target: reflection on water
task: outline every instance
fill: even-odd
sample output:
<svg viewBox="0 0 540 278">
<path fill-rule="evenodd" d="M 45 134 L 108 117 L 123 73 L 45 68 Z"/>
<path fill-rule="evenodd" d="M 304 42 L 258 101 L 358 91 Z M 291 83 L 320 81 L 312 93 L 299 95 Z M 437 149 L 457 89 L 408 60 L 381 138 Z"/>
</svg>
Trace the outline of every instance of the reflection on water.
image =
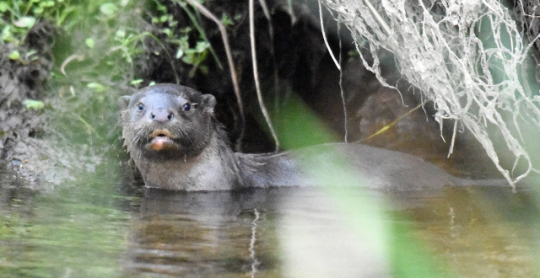
<svg viewBox="0 0 540 278">
<path fill-rule="evenodd" d="M 403 236 L 420 238 L 428 251 L 438 255 L 446 267 L 456 273 L 460 277 L 538 277 L 540 273 L 538 265 L 539 259 L 539 242 L 540 221 L 537 201 L 533 192 L 521 192 L 514 194 L 505 188 L 469 188 L 467 189 L 448 189 L 441 192 L 439 197 L 432 199 L 417 199 L 410 197 L 404 200 L 422 204 L 417 207 L 410 207 L 403 210 L 410 218 L 406 224 L 412 228 Z"/>
<path fill-rule="evenodd" d="M 331 189 L 289 188 L 239 192 L 181 193 L 148 189 L 141 198 L 118 195 L 118 184 L 110 181 L 115 175 L 102 177 L 94 176 L 70 188 L 51 193 L 36 193 L 17 189 L 4 173 L 0 174 L 0 277 L 397 277 L 539 277 L 539 219 L 538 203 L 533 192 L 512 193 L 508 188 L 447 188 L 443 190 L 392 194 L 357 190 L 346 192 L 347 201 Z M 376 203 L 385 203 L 382 212 L 371 208 Z M 360 214 L 356 210 L 356 203 L 367 204 Z"/>
<path fill-rule="evenodd" d="M 139 214 L 131 221 L 128 246 L 123 263 L 127 274 L 145 276 L 151 273 L 175 276 L 268 277 L 378 277 L 431 275 L 453 277 L 538 277 L 538 210 L 530 192 L 512 193 L 506 188 L 450 188 L 439 191 L 402 193 L 398 196 L 358 192 L 357 200 L 373 199 L 384 200 L 391 205 L 385 209 L 385 221 L 391 231 L 388 235 L 382 235 L 389 240 L 389 250 L 377 250 L 377 245 L 355 232 L 348 219 L 352 215 L 344 215 L 336 199 L 328 196 L 327 192 L 317 189 L 284 188 L 236 193 L 227 192 L 211 193 L 178 193 L 156 190 L 148 190 Z M 366 231 L 375 227 L 365 226 Z"/>
<path fill-rule="evenodd" d="M 264 276 L 279 272 L 278 261 L 279 255 L 275 232 L 275 205 L 284 192 L 277 190 L 257 190 L 241 193 L 221 192 L 199 193 L 179 193 L 149 189 L 142 204 L 140 213 L 131 224 L 125 266 L 129 273 L 150 272 L 179 276 L 195 276 L 206 277 L 219 275 L 234 277 L 252 273 L 265 273 Z"/>
</svg>

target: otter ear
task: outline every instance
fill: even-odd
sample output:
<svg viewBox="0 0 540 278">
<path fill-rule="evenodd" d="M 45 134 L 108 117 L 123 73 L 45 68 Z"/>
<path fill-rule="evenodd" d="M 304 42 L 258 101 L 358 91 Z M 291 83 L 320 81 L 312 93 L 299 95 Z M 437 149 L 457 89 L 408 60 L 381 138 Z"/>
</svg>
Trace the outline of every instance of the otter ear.
<svg viewBox="0 0 540 278">
<path fill-rule="evenodd" d="M 121 110 L 126 110 L 130 102 L 131 98 L 131 96 L 121 96 L 118 100 L 118 105 Z"/>
<path fill-rule="evenodd" d="M 201 107 L 202 107 L 204 112 L 206 113 L 213 114 L 215 105 L 216 105 L 216 100 L 214 96 L 210 94 L 204 94 L 203 96 L 202 94 Z"/>
</svg>

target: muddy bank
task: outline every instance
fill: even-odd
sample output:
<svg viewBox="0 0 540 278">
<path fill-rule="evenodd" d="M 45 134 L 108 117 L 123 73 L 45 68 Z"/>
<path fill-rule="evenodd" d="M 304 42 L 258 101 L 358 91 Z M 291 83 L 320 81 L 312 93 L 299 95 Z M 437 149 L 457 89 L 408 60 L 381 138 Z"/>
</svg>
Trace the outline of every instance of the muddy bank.
<svg viewBox="0 0 540 278">
<path fill-rule="evenodd" d="M 35 25 L 28 34 L 24 44 L 17 48 L 10 44 L 0 44 L 0 98 L 0 157 L 7 161 L 7 167 L 18 173 L 29 181 L 40 180 L 42 172 L 38 170 L 47 164 L 40 162 L 40 151 L 47 151 L 47 147 L 41 143 L 40 139 L 45 132 L 44 127 L 47 121 L 40 108 L 33 109 L 28 106 L 28 101 L 42 101 L 45 88 L 45 83 L 50 76 L 50 72 L 54 63 L 51 51 L 55 27 L 45 21 Z M 17 58 L 10 55 L 15 51 L 21 55 Z"/>
</svg>

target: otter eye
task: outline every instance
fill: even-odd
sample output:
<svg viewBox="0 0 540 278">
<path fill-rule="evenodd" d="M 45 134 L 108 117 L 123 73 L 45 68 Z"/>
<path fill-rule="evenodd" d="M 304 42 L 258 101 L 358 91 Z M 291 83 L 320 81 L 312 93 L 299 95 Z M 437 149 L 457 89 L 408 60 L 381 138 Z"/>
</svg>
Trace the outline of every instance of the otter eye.
<svg viewBox="0 0 540 278">
<path fill-rule="evenodd" d="M 189 103 L 185 103 L 183 106 L 183 110 L 185 111 L 189 111 L 191 109 L 191 105 Z"/>
<path fill-rule="evenodd" d="M 138 105 L 138 110 L 140 111 L 144 110 L 145 107 L 144 104 L 140 103 Z"/>
</svg>

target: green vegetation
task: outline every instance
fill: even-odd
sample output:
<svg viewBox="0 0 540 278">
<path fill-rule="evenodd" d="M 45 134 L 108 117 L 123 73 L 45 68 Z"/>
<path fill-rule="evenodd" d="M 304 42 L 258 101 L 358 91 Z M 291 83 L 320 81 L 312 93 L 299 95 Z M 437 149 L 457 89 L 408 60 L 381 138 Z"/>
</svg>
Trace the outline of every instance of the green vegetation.
<svg viewBox="0 0 540 278">
<path fill-rule="evenodd" d="M 15 0 L 11 1 L 0 1 L 0 42 L 14 46 L 9 58 L 26 65 L 47 53 L 41 53 L 26 41 L 29 32 L 41 22 L 46 22 L 56 29 L 51 53 L 55 63 L 45 96 L 51 99 L 41 103 L 41 99 L 29 100 L 25 103 L 26 109 L 46 110 L 45 114 L 61 121 L 54 121 L 49 127 L 69 141 L 95 144 L 103 138 L 109 139 L 107 143 L 118 140 L 119 130 L 116 126 L 117 118 L 116 109 L 116 100 L 120 95 L 131 93 L 128 88 L 149 84 L 154 80 L 145 80 L 136 75 L 143 71 L 149 59 L 155 59 L 159 63 L 170 63 L 171 75 L 179 82 L 181 78 L 178 67 L 185 67 L 185 78 L 208 73 L 207 58 L 210 54 L 218 65 L 222 66 L 204 31 L 200 25 L 201 16 L 195 8 L 183 1 L 171 1 L 167 6 L 156 0 L 142 1 L 122 0 L 118 1 L 97 0 L 93 1 L 58 0 Z M 180 24 L 170 10 L 171 5 L 178 5 L 186 14 L 186 20 Z M 231 25 L 234 21 L 225 15 L 222 20 Z"/>
</svg>

